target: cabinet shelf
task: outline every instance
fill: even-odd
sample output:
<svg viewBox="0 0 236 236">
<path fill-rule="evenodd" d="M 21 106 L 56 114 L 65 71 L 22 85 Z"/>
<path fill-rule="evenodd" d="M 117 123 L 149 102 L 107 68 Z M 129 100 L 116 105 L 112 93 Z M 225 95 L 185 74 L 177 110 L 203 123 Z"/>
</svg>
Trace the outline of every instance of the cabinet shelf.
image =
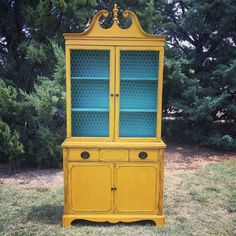
<svg viewBox="0 0 236 236">
<path fill-rule="evenodd" d="M 75 112 L 107 112 L 110 110 L 107 108 L 72 108 L 72 111 Z"/>
<path fill-rule="evenodd" d="M 109 80 L 109 78 L 107 77 L 71 77 L 72 80 Z"/>
<path fill-rule="evenodd" d="M 131 109 L 127 108 L 123 108 L 123 110 L 121 107 L 120 112 L 157 112 L 157 110 L 155 109 L 143 109 L 129 108 Z"/>
</svg>

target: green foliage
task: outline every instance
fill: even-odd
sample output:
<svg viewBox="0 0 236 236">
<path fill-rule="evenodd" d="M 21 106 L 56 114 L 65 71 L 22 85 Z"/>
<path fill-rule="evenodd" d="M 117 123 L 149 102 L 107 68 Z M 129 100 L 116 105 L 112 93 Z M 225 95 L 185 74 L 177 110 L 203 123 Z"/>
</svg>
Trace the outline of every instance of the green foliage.
<svg viewBox="0 0 236 236">
<path fill-rule="evenodd" d="M 235 22 L 236 18 L 236 6 L 235 1 L 173 1 L 169 4 L 165 4 L 159 7 L 163 17 L 163 27 L 159 30 L 169 35 L 167 50 L 164 91 L 164 115 L 173 119 L 165 122 L 163 129 L 166 138 L 174 140 L 178 137 L 181 137 L 182 141 L 194 142 L 202 145 L 221 149 L 231 150 L 236 149 L 236 92 L 235 88 L 236 84 L 235 58 L 236 54 L 235 46 L 236 40 Z"/>
<path fill-rule="evenodd" d="M 51 79 L 44 77 L 39 77 L 35 87 L 34 91 L 26 96 L 26 102 L 30 105 L 31 117 L 28 121 L 25 135 L 27 138 L 26 145 L 27 143 L 28 163 L 39 166 L 46 166 L 50 167 L 61 164 L 61 149 L 60 145 L 62 142 L 65 135 L 65 116 L 64 112 L 65 108 L 65 88 L 62 83 L 62 80 L 64 83 L 65 71 L 65 65 L 63 64 L 65 60 L 63 51 L 56 44 L 52 43 L 57 61 L 55 69 Z"/>
<path fill-rule="evenodd" d="M 27 101 L 31 106 L 32 119 L 29 120 L 28 127 L 26 134 L 28 137 L 28 148 L 27 150 L 30 157 L 30 162 L 37 165 L 42 166 L 53 166 L 61 163 L 61 149 L 60 145 L 64 139 L 65 133 L 64 125 L 65 123 L 65 112 L 64 114 L 65 106 L 64 102 L 65 100 L 65 87 L 61 84 L 64 79 L 65 75 L 65 66 L 60 66 L 64 60 L 64 56 L 63 52 L 59 47 L 54 44 L 53 47 L 55 49 L 55 53 L 58 60 L 54 73 L 51 80 L 46 77 L 39 77 L 37 82 L 35 86 L 35 90 L 30 94 L 26 96 Z"/>
<path fill-rule="evenodd" d="M 2 79 L 0 79 L 0 109 L 1 113 L 0 120 L 0 156 L 3 161 L 9 161 L 11 164 L 16 163 L 20 163 L 22 160 L 22 155 L 24 152 L 24 147 L 20 140 L 20 137 L 17 129 L 17 125 L 12 125 L 13 122 L 18 123 L 20 118 L 17 118 L 17 114 L 21 113 L 24 105 L 18 102 L 19 97 L 22 97 L 23 93 L 19 90 L 20 91 L 9 85 L 8 87 Z M 9 127 L 8 123 L 13 126 Z"/>
<path fill-rule="evenodd" d="M 45 77 L 38 77 L 33 91 L 29 94 L 25 93 L 20 89 L 16 89 L 11 85 L 7 85 L 2 79 L 0 82 L 0 103 L 1 119 L 2 119 L 0 127 L 1 153 L 1 161 L 7 161 L 7 160 L 16 162 L 18 156 L 21 157 L 21 164 L 26 164 L 34 166 L 51 167 L 61 165 L 61 150 L 60 145 L 62 142 L 65 135 L 65 112 L 65 89 L 64 84 L 65 70 L 64 59 L 65 61 L 63 50 L 54 43 L 51 44 L 55 52 L 56 64 L 54 72 L 51 78 Z M 9 123 L 11 126 L 7 127 Z M 21 155 L 25 152 L 25 155 Z"/>
<path fill-rule="evenodd" d="M 0 156 L 2 157 L 3 161 L 9 161 L 10 164 L 16 163 L 20 163 L 22 156 L 23 153 L 24 155 L 24 147 L 22 143 L 21 143 L 19 139 L 19 135 L 17 131 L 15 130 L 11 130 L 7 124 L 0 120 Z"/>
<path fill-rule="evenodd" d="M 65 75 L 65 69 L 64 52 L 62 48 L 64 44 L 63 37 L 63 32 L 80 32 L 84 31 L 96 11 L 106 8 L 112 15 L 112 6 L 117 3 L 120 10 L 129 9 L 137 14 L 144 30 L 150 33 L 168 35 L 165 57 L 163 109 L 164 118 L 163 133 L 165 139 L 196 143 L 205 146 L 228 150 L 236 150 L 236 52 L 235 48 L 236 42 L 236 1 L 206 0 L 195 1 L 185 0 L 175 0 L 171 1 L 163 0 L 155 1 L 131 0 L 125 1 L 121 0 L 115 1 L 110 0 L 100 1 L 73 0 L 69 1 L 62 0 L 12 1 L 2 0 L 0 4 L 1 13 L 0 20 L 0 78 L 0 110 L 1 130 L 0 136 L 3 140 L 0 145 L 1 160 L 5 161 L 11 159 L 37 166 L 51 166 L 60 165 L 61 156 L 60 145 L 64 137 L 65 115 L 65 91 L 64 87 Z M 120 22 L 123 27 L 128 27 L 131 22 L 122 19 L 120 14 Z M 112 24 L 111 17 L 103 25 L 107 27 Z M 14 145 L 6 145 L 8 141 Z"/>
</svg>

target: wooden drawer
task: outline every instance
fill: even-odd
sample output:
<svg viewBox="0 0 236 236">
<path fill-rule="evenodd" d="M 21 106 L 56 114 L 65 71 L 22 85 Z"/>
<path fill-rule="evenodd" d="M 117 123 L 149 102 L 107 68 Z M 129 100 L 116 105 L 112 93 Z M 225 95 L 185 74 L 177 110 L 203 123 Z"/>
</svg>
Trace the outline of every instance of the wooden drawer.
<svg viewBox="0 0 236 236">
<path fill-rule="evenodd" d="M 128 150 L 122 149 L 105 149 L 100 151 L 100 161 L 128 161 L 129 157 L 129 155 Z"/>
<path fill-rule="evenodd" d="M 160 157 L 159 152 L 161 151 L 157 150 L 147 150 L 140 149 L 136 150 L 131 150 L 130 153 L 130 161 L 155 161 L 159 160 L 159 155 Z"/>
<path fill-rule="evenodd" d="M 69 161 L 98 161 L 99 159 L 99 150 L 95 149 L 80 149 L 74 148 L 70 148 L 68 149 Z"/>
</svg>

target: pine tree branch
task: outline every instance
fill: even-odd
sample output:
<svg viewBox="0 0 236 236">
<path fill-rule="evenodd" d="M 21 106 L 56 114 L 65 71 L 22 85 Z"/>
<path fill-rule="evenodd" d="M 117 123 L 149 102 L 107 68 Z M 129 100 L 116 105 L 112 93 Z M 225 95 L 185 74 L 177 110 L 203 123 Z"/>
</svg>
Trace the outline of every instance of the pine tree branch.
<svg viewBox="0 0 236 236">
<path fill-rule="evenodd" d="M 208 51 L 202 54 L 201 59 L 203 61 L 211 55 L 223 39 L 224 37 L 223 33 L 216 42 L 215 40 L 215 43 L 211 45 L 211 46 Z"/>
<path fill-rule="evenodd" d="M 185 7 L 183 1 L 179 1 L 180 6 L 183 13 L 184 15 L 185 13 Z"/>
<path fill-rule="evenodd" d="M 175 45 L 177 44 L 178 49 L 179 47 L 184 53 L 185 51 L 185 50 L 180 44 L 176 36 L 173 34 L 173 37 L 176 43 L 176 44 L 172 44 L 173 46 L 177 46 Z"/>
<path fill-rule="evenodd" d="M 185 31 L 181 28 L 173 15 L 169 16 L 172 18 L 174 24 L 176 25 L 178 29 L 183 35 L 187 41 L 196 47 L 197 45 L 197 43 L 192 39 L 190 37 L 186 31 Z M 178 34 L 180 33 L 175 32 Z"/>
<path fill-rule="evenodd" d="M 60 13 L 58 22 L 54 29 L 52 34 L 49 36 L 53 36 L 57 31 L 60 27 L 61 26 L 62 18 L 63 14 L 61 13 Z"/>
</svg>

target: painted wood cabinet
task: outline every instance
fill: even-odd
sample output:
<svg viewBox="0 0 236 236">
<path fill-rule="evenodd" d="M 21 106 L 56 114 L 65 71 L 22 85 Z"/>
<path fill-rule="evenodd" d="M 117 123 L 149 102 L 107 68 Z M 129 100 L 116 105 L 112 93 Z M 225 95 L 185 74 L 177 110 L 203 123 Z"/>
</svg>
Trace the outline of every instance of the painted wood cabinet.
<svg viewBox="0 0 236 236">
<path fill-rule="evenodd" d="M 159 199 L 160 175 L 160 163 L 138 163 L 134 164 L 126 163 L 121 163 L 116 165 L 115 166 L 115 185 L 117 189 L 115 192 L 115 211 L 120 212 L 131 213 L 129 212 L 144 213 L 150 212 L 153 213 L 157 213 L 158 209 Z"/>
<path fill-rule="evenodd" d="M 84 33 L 64 33 L 66 49 L 66 102 L 67 124 L 67 136 L 62 145 L 63 149 L 63 158 L 65 198 L 64 204 L 63 227 L 70 226 L 73 220 L 82 219 L 100 222 L 107 221 L 114 223 L 120 221 L 127 222 L 143 220 L 152 220 L 157 224 L 164 224 L 163 205 L 163 186 L 164 150 L 166 146 L 161 139 L 162 97 L 164 45 L 165 36 L 156 36 L 145 33 L 140 26 L 136 16 L 130 11 L 123 11 L 123 17 L 131 19 L 132 23 L 129 28 L 123 29 L 119 26 L 118 15 L 118 10 L 115 4 L 113 11 L 113 24 L 111 28 L 105 29 L 100 26 L 99 18 L 108 16 L 108 12 L 104 10 L 97 13 L 93 19 L 89 28 Z"/>
<path fill-rule="evenodd" d="M 70 174 L 70 181 L 71 203 L 71 207 L 72 211 L 77 212 L 111 212 L 113 207 L 112 205 L 113 199 L 113 194 L 111 190 L 113 186 L 113 165 L 108 163 L 85 163 L 72 163 L 69 170 Z"/>
</svg>

